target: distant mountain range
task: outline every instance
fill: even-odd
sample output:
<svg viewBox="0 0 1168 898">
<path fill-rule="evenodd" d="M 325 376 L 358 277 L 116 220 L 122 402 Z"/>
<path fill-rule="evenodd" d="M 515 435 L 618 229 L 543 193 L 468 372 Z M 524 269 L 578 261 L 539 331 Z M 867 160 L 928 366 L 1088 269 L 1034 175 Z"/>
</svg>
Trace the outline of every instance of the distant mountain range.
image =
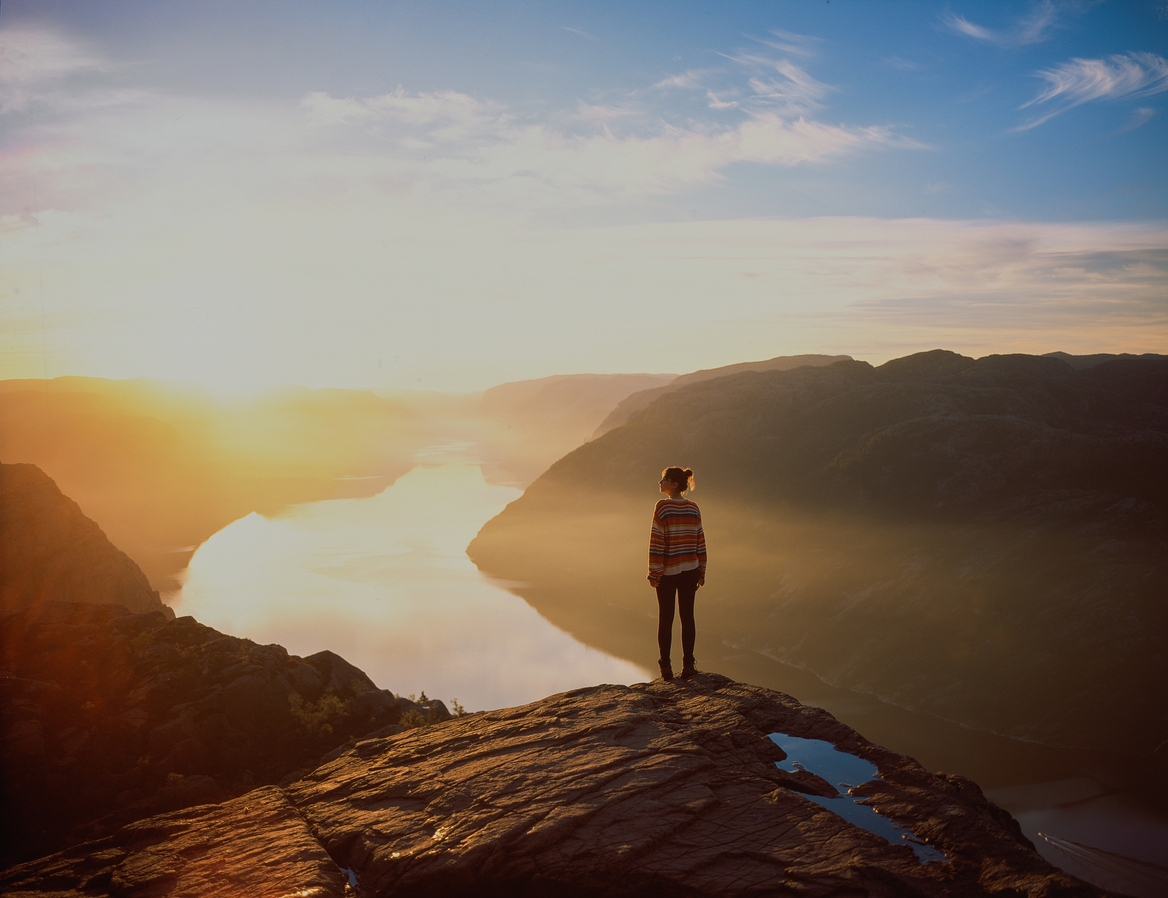
<svg viewBox="0 0 1168 898">
<path fill-rule="evenodd" d="M 828 682 L 983 729 L 1050 743 L 1152 752 L 1168 741 L 1168 710 L 1161 691 L 1168 670 L 1168 358 L 1073 359 L 1016 355 L 972 359 L 938 350 L 875 366 L 855 361 L 705 379 L 662 395 L 623 424 L 562 458 L 483 529 L 467 551 L 486 573 L 509 580 L 545 617 L 592 644 L 645 664 L 652 661 L 651 594 L 644 582 L 648 522 L 660 470 L 671 463 L 695 468 L 711 554 L 707 586 L 699 593 L 699 663 L 735 676 L 735 654 L 759 653 L 812 671 Z"/>
</svg>

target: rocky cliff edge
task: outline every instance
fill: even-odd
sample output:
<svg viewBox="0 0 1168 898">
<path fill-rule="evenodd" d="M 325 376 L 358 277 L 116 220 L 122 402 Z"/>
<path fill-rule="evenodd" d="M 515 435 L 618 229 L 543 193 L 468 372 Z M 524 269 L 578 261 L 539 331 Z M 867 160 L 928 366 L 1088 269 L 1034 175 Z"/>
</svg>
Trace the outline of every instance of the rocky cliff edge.
<svg viewBox="0 0 1168 898">
<path fill-rule="evenodd" d="M 788 696 L 707 673 L 688 681 L 584 688 L 524 706 L 478 714 L 380 738 L 368 738 L 291 785 L 262 787 L 230 801 L 139 820 L 102 839 L 0 873 L 0 891 L 9 896 L 154 895 L 396 895 L 649 895 L 1081 896 L 1106 894 L 1048 866 L 1021 834 L 1016 823 L 966 779 L 929 773 L 913 760 L 874 745 L 824 711 L 804 706 Z"/>
</svg>

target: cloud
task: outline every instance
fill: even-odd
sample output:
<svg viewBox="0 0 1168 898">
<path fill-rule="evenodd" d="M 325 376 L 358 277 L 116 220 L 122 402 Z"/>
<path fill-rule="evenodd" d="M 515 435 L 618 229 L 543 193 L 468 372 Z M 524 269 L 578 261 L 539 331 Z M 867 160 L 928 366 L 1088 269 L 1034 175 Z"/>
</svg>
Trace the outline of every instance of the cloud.
<svg viewBox="0 0 1168 898">
<path fill-rule="evenodd" d="M 739 100 L 731 98 L 734 95 L 721 95 L 717 94 L 712 90 L 706 90 L 707 106 L 712 109 L 726 109 L 735 108 L 740 105 Z"/>
<path fill-rule="evenodd" d="M 1121 133 L 1123 133 L 1137 129 L 1149 121 L 1156 113 L 1155 109 L 1148 107 L 1140 107 L 1134 111 L 1125 126 L 1121 129 Z"/>
<path fill-rule="evenodd" d="M 710 109 L 738 109 L 747 113 L 767 112 L 790 116 L 805 116 L 820 108 L 825 97 L 836 89 L 812 77 L 803 66 L 792 62 L 788 57 L 794 56 L 804 60 L 816 57 L 818 39 L 774 29 L 767 38 L 752 38 L 755 46 L 720 55 L 733 65 L 723 68 L 696 68 L 661 79 L 652 86 L 656 89 L 702 92 Z"/>
<path fill-rule="evenodd" d="M 109 66 L 76 44 L 51 31 L 40 29 L 15 27 L 0 30 L 0 112 L 11 112 L 25 108 L 36 98 L 51 94 L 77 75 L 105 71 Z"/>
<path fill-rule="evenodd" d="M 773 83 L 753 78 L 749 113 L 737 123 L 686 121 L 674 125 L 640 103 L 581 104 L 573 112 L 541 119 L 522 118 L 503 106 L 453 91 L 411 94 L 399 88 L 391 94 L 367 98 L 335 97 L 317 91 L 302 99 L 301 108 L 319 146 L 344 153 L 344 176 L 409 181 L 414 192 L 421 190 L 450 197 L 477 195 L 489 186 L 491 201 L 532 208 L 621 202 L 630 198 L 674 193 L 722 179 L 730 165 L 749 163 L 787 167 L 819 163 L 868 149 L 921 147 L 886 128 L 831 125 L 778 113 L 792 108 L 794 95 L 804 104 L 809 96 L 821 96 L 824 88 L 792 64 L 780 61 L 772 68 L 786 77 Z"/>
<path fill-rule="evenodd" d="M 1052 104 L 1049 110 L 1014 129 L 1018 131 L 1031 129 L 1070 109 L 1087 102 L 1148 96 L 1168 90 L 1168 60 L 1156 54 L 1143 52 L 1113 55 L 1107 59 L 1075 59 L 1050 69 L 1041 70 L 1035 75 L 1047 83 L 1037 96 L 1018 108 L 1023 109 L 1039 105 Z"/>
<path fill-rule="evenodd" d="M 334 98 L 325 92 L 313 92 L 302 98 L 301 105 L 313 123 L 326 126 L 348 123 L 390 124 L 437 129 L 449 139 L 465 139 L 475 134 L 497 129 L 506 119 L 501 105 L 478 100 L 468 95 L 451 90 L 428 93 L 410 94 L 400 86 L 393 93 L 364 98 Z"/>
<path fill-rule="evenodd" d="M 701 88 L 705 81 L 715 70 L 704 68 L 700 69 L 690 69 L 683 73 L 670 76 L 659 81 L 652 85 L 654 89 L 676 89 L 691 90 Z"/>
<path fill-rule="evenodd" d="M 595 36 L 583 29 L 573 26 L 561 26 L 561 29 L 581 37 L 591 40 L 598 40 Z"/>
<path fill-rule="evenodd" d="M 947 11 L 941 18 L 942 26 L 950 32 L 1004 48 L 1016 48 L 1042 42 L 1048 39 L 1050 31 L 1056 23 L 1057 12 L 1051 0 L 1043 0 L 1026 16 L 1018 20 L 1011 29 L 1003 31 L 993 30 L 974 23 L 963 17 Z"/>
<path fill-rule="evenodd" d="M 761 54 L 739 51 L 726 57 L 747 71 L 749 91 L 740 103 L 747 108 L 789 115 L 804 115 L 821 108 L 823 99 L 836 88 L 814 79 L 806 70 L 784 58 L 776 58 Z"/>
<path fill-rule="evenodd" d="M 183 95 L 133 86 L 132 77 L 102 78 L 94 74 L 118 69 L 133 76 L 134 68 L 95 57 L 61 37 L 38 31 L 28 37 L 38 51 L 34 65 L 21 45 L 7 41 L 2 63 L 25 92 L 19 103 L 54 113 L 0 120 L 10 136 L 9 151 L 0 158 L 0 214 L 102 208 L 113 202 L 111 195 L 177 195 L 181 184 L 201 184 L 185 203 L 282 193 L 321 202 L 353 193 L 442 202 L 504 214 L 543 215 L 547 210 L 615 206 L 637 198 L 672 195 L 726 178 L 732 166 L 744 164 L 784 167 L 819 164 L 869 150 L 920 147 L 883 126 L 827 125 L 809 115 L 832 90 L 797 64 L 757 49 L 736 59 L 727 89 L 702 88 L 702 114 L 684 115 L 646 101 L 644 91 L 541 115 L 522 115 L 505 104 L 455 90 L 413 92 L 403 88 L 374 96 L 336 96 L 324 91 L 310 91 L 297 102 Z M 714 70 L 694 69 L 666 81 L 681 88 L 700 85 Z"/>
<path fill-rule="evenodd" d="M 759 111 L 733 126 L 695 123 L 672 125 L 656 119 L 646 128 L 638 110 L 591 106 L 579 109 L 573 119 L 600 125 L 602 129 L 583 134 L 567 132 L 546 122 L 522 121 L 502 108 L 454 92 L 410 95 L 399 91 L 385 98 L 334 98 L 320 92 L 309 95 L 301 104 L 325 144 L 346 147 L 345 169 L 351 178 L 359 171 L 407 174 L 414 184 L 452 196 L 491 187 L 496 201 L 511 200 L 523 206 L 618 202 L 632 197 L 673 193 L 721 179 L 729 165 L 748 163 L 788 167 L 822 162 L 867 148 L 919 146 L 883 128 L 831 126 L 801 118 L 790 120 L 773 112 Z M 626 133 L 616 134 L 609 128 L 624 119 L 632 119 Z M 357 153 L 365 164 L 354 165 Z"/>
<path fill-rule="evenodd" d="M 769 32 L 772 38 L 754 38 L 755 41 L 781 53 L 808 58 L 816 56 L 818 52 L 817 46 L 820 39 L 791 32 L 774 29 Z"/>
<path fill-rule="evenodd" d="M 575 111 L 562 117 L 568 121 L 579 122 L 600 127 L 613 122 L 624 121 L 646 117 L 646 110 L 642 107 L 633 103 L 609 104 L 591 104 L 580 102 Z"/>
</svg>

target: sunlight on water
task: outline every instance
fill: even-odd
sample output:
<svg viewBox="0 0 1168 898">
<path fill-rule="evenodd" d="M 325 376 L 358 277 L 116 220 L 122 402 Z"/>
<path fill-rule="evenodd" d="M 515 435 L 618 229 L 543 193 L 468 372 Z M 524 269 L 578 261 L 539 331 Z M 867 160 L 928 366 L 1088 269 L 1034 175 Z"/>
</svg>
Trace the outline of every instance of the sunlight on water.
<svg viewBox="0 0 1168 898">
<path fill-rule="evenodd" d="M 380 686 L 400 694 L 421 693 L 449 701 L 454 696 L 470 711 L 514 705 L 584 685 L 641 682 L 651 677 L 640 667 L 585 646 L 552 625 L 518 597 L 481 575 L 464 550 L 483 523 L 520 495 L 521 490 L 486 484 L 477 465 L 467 462 L 461 446 L 447 452 L 432 450 L 418 459 L 423 463 L 376 497 L 316 502 L 293 507 L 277 519 L 251 514 L 212 536 L 192 557 L 183 589 L 173 600 L 176 611 L 229 634 L 281 645 L 299 656 L 329 648 L 365 671 Z"/>
</svg>

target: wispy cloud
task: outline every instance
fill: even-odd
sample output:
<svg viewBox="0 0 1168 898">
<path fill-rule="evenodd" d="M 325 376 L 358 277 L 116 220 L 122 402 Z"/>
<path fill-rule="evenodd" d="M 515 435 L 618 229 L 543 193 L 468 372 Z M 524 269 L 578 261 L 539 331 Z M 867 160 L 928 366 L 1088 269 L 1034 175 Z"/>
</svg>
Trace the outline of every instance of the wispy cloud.
<svg viewBox="0 0 1168 898">
<path fill-rule="evenodd" d="M 769 32 L 770 38 L 756 38 L 755 41 L 771 49 L 787 55 L 793 55 L 811 59 L 817 55 L 819 39 L 814 37 L 774 29 Z"/>
<path fill-rule="evenodd" d="M 54 102 L 53 115 L 0 123 L 27 151 L 0 157 L 0 213 L 26 210 L 100 208 L 113 189 L 138 195 L 177 192 L 176 184 L 201 180 L 200 197 L 286 190 L 302 197 L 359 194 L 446 204 L 487 214 L 542 215 L 549 209 L 613 207 L 638 198 L 676 194 L 724 179 L 739 164 L 787 167 L 819 164 L 873 150 L 919 147 L 885 126 L 820 123 L 809 114 L 832 89 L 789 60 L 760 53 L 737 60 L 725 91 L 702 85 L 708 70 L 692 70 L 673 80 L 698 92 L 705 116 L 648 102 L 644 90 L 538 115 L 520 113 L 506 104 L 454 90 L 411 92 L 404 87 L 374 96 L 336 96 L 323 91 L 309 92 L 296 104 L 249 99 L 199 98 L 125 86 L 128 80 L 90 77 L 110 64 L 87 56 L 66 40 L 42 36 L 40 46 L 52 50 L 22 82 L 24 94 L 8 102 L 9 115 L 19 104 Z M 15 63 L 30 72 L 19 51 Z"/>
<path fill-rule="evenodd" d="M 673 88 L 687 90 L 693 90 L 701 87 L 715 70 L 703 68 L 701 69 L 690 69 L 685 72 L 667 77 L 655 83 L 653 87 L 657 89 L 668 89 Z"/>
<path fill-rule="evenodd" d="M 80 75 L 107 70 L 109 66 L 76 44 L 50 31 L 18 27 L 0 30 L 0 111 L 7 112 L 25 108 L 34 96 L 45 98 L 58 90 L 70 79 Z"/>
<path fill-rule="evenodd" d="M 1070 109 L 1086 102 L 1148 96 L 1168 90 L 1168 60 L 1156 54 L 1143 52 L 1113 55 L 1107 59 L 1075 59 L 1050 69 L 1040 70 L 1035 76 L 1045 81 L 1045 86 L 1033 99 L 1022 105 L 1020 109 L 1043 105 L 1046 111 L 1014 129 L 1020 131 L 1031 129 Z"/>
<path fill-rule="evenodd" d="M 776 57 L 761 53 L 742 50 L 725 57 L 746 72 L 749 91 L 745 92 L 740 104 L 748 108 L 761 109 L 785 115 L 805 115 L 821 107 L 823 99 L 835 88 L 816 79 L 800 66 L 783 57 Z"/>
<path fill-rule="evenodd" d="M 706 92 L 707 104 L 710 109 L 727 109 L 739 106 L 739 101 L 736 97 L 737 93 L 719 94 L 708 88 Z"/>
<path fill-rule="evenodd" d="M 708 108 L 717 110 L 736 109 L 749 113 L 775 113 L 786 116 L 805 116 L 820 108 L 824 99 L 834 88 L 814 78 L 803 65 L 790 61 L 794 56 L 802 63 L 817 56 L 818 39 L 776 29 L 766 37 L 752 39 L 753 46 L 741 48 L 731 53 L 719 54 L 731 64 L 722 68 L 697 68 L 663 78 L 652 86 L 656 89 L 670 89 L 699 92 L 705 96 Z"/>
<path fill-rule="evenodd" d="M 949 11 L 942 15 L 941 22 L 943 27 L 953 33 L 1005 48 L 1015 48 L 1042 42 L 1049 38 L 1049 34 L 1057 19 L 1057 11 L 1051 0 L 1044 0 L 1033 8 L 1029 14 L 1015 22 L 1014 26 L 1006 30 L 995 30 L 979 25 Z"/>
<path fill-rule="evenodd" d="M 477 191 L 494 184 L 496 199 L 509 195 L 528 204 L 612 202 L 631 197 L 675 192 L 721 179 L 726 168 L 739 162 L 787 167 L 821 162 L 870 147 L 914 146 L 885 128 L 832 126 L 804 119 L 789 120 L 773 112 L 757 111 L 734 126 L 693 123 L 673 125 L 656 120 L 648 130 L 642 126 L 640 110 L 597 106 L 581 107 L 573 117 L 577 122 L 587 119 L 601 130 L 583 134 L 562 130 L 545 121 L 521 121 L 507 110 L 455 92 L 410 95 L 400 90 L 381 98 L 334 98 L 320 92 L 307 96 L 301 105 L 320 137 L 345 148 L 348 154 L 362 153 L 370 169 L 413 169 L 415 182 L 443 192 Z M 625 118 L 633 120 L 626 132 L 616 134 L 608 127 Z"/>
<path fill-rule="evenodd" d="M 1134 111 L 1128 121 L 1121 130 L 1121 132 L 1127 132 L 1132 131 L 1140 127 L 1149 121 L 1156 113 L 1155 109 L 1148 107 L 1140 107 Z"/>
<path fill-rule="evenodd" d="M 592 34 L 581 28 L 573 26 L 561 26 L 562 30 L 575 34 L 578 36 L 591 40 L 596 40 L 597 38 Z"/>
</svg>

